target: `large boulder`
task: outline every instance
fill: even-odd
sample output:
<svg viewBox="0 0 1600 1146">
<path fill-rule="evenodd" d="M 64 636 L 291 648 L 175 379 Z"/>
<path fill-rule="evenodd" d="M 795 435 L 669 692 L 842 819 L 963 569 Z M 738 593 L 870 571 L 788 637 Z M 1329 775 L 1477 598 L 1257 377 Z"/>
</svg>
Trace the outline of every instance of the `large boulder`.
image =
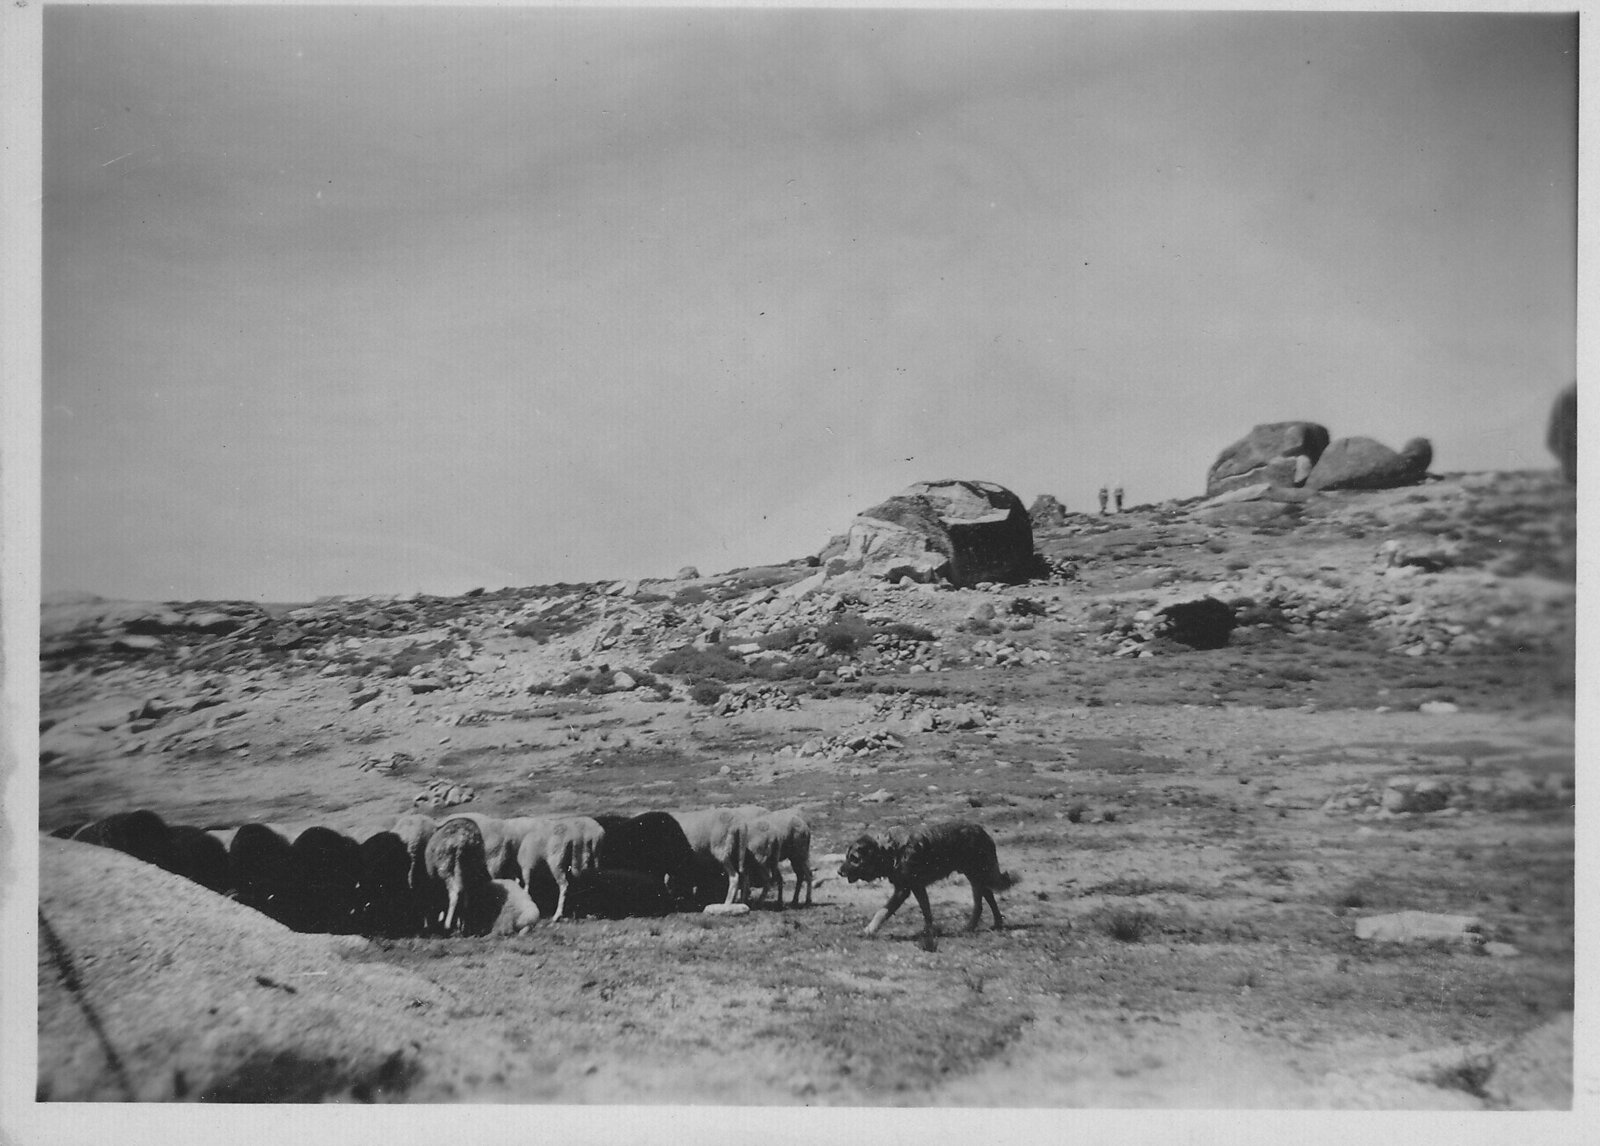
<svg viewBox="0 0 1600 1146">
<path fill-rule="evenodd" d="M 1059 500 L 1050 494 L 1039 494 L 1028 511 L 1031 525 L 1035 529 L 1060 527 L 1066 523 L 1067 510 Z"/>
<path fill-rule="evenodd" d="M 1432 446 L 1426 438 L 1413 438 L 1397 453 L 1373 439 L 1362 437 L 1341 438 L 1328 446 L 1304 483 L 1307 489 L 1323 491 L 1332 490 L 1371 490 L 1395 488 L 1418 484 L 1424 480 L 1432 460 Z"/>
<path fill-rule="evenodd" d="M 1566 1012 L 1501 1047 L 1494 1056 L 1493 1070 L 1483 1085 L 1487 1097 L 1496 1107 L 1513 1110 L 1571 1110 L 1573 1094 L 1573 1014 Z"/>
<path fill-rule="evenodd" d="M 893 497 L 860 513 L 851 525 L 842 559 L 844 568 L 891 580 L 907 577 L 924 582 L 942 579 L 960 587 L 987 581 L 1012 581 L 1026 578 L 1034 562 L 1032 525 L 1018 496 L 996 483 L 965 480 L 918 482 Z"/>
<path fill-rule="evenodd" d="M 1355 926 L 1356 938 L 1369 941 L 1407 943 L 1441 941 L 1477 945 L 1484 941 L 1482 920 L 1477 916 L 1434 913 L 1417 910 L 1406 910 L 1389 914 L 1364 917 L 1357 920 Z"/>
<path fill-rule="evenodd" d="M 341 943 L 365 945 L 363 940 L 294 934 L 265 916 L 174 875 L 112 850 L 61 840 L 39 840 L 38 1050 L 37 1097 L 47 1101 L 315 1101 L 328 1098 L 443 1097 L 441 1089 L 417 1086 L 426 1073 L 450 1083 L 454 1066 L 429 1060 L 430 1025 L 423 1015 L 444 1012 L 448 995 L 411 971 L 347 960 Z"/>
<path fill-rule="evenodd" d="M 1211 524 L 1222 524 L 1256 526 L 1295 519 L 1299 512 L 1299 507 L 1293 503 L 1275 500 L 1256 500 L 1252 499 L 1204 506 L 1194 511 L 1193 516 L 1196 520 Z"/>
<path fill-rule="evenodd" d="M 1156 614 L 1155 633 L 1197 649 L 1215 649 L 1225 647 L 1236 624 L 1235 611 L 1226 603 L 1210 596 L 1169 605 Z"/>
<path fill-rule="evenodd" d="M 1277 486 L 1299 486 L 1330 443 L 1329 431 L 1317 423 L 1292 421 L 1257 425 L 1243 438 L 1226 448 L 1213 463 L 1207 474 L 1207 495 L 1214 495 L 1234 488 L 1262 483 Z"/>
<path fill-rule="evenodd" d="M 1563 390 L 1553 406 L 1549 422 L 1546 441 L 1549 448 L 1558 460 L 1564 477 L 1568 482 L 1577 483 L 1577 387 L 1574 383 Z"/>
</svg>

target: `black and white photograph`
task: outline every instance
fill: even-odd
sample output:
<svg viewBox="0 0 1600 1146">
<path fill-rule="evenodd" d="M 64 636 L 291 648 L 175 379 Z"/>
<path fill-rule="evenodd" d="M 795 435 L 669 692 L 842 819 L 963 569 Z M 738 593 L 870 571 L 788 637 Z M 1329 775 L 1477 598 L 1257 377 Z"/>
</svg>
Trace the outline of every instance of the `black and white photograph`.
<svg viewBox="0 0 1600 1146">
<path fill-rule="evenodd" d="M 1010 1110 L 1066 1134 L 1065 1112 L 1422 1112 L 1466 1142 L 1510 1132 L 1487 1112 L 1540 1112 L 1541 1141 L 1565 1141 L 1597 1082 L 1574 1051 L 1580 921 L 1576 761 L 1579 710 L 1580 12 L 1400 11 L 17 3 L 0 24 L 38 37 L 35 161 L 7 160 L 7 227 L 36 243 L 37 275 L 8 296 L 5 384 L 8 1039 L 36 1052 L 19 1082 L 28 1125 L 147 1125 L 104 1104 L 318 1105 L 402 1143 L 436 1104 L 536 1128 L 530 1106 L 623 1119 L 613 1139 L 583 1122 L 570 1141 L 648 1139 L 657 1107 L 786 1141 L 967 1138 Z"/>
</svg>

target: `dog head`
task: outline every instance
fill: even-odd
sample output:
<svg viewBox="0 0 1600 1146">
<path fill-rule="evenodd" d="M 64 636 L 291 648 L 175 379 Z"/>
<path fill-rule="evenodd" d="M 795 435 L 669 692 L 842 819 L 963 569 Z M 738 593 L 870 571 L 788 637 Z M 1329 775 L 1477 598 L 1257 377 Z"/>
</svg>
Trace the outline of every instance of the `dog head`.
<svg viewBox="0 0 1600 1146">
<path fill-rule="evenodd" d="M 888 876 L 893 866 L 893 857 L 889 850 L 870 836 L 863 835 L 850 845 L 838 873 L 852 883 L 859 881 L 870 881 Z"/>
</svg>

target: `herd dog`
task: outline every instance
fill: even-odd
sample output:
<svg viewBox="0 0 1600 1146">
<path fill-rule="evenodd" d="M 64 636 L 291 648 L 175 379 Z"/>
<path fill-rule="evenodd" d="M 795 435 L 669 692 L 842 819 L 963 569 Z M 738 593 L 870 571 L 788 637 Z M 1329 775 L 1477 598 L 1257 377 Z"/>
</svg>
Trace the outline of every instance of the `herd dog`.
<svg viewBox="0 0 1600 1146">
<path fill-rule="evenodd" d="M 50 835 L 111 848 L 189 879 L 299 931 L 386 937 L 507 934 L 523 930 L 542 918 L 655 916 L 718 905 L 762 903 L 775 888 L 777 909 L 812 905 L 811 827 L 798 807 L 774 811 L 751 805 L 690 811 L 504 818 L 461 812 L 439 820 L 412 812 L 349 834 L 320 824 L 291 827 L 268 823 L 205 827 L 171 824 L 146 808 L 58 828 Z M 923 912 L 922 943 L 932 951 L 935 929 L 927 886 L 958 872 L 969 880 L 974 901 L 967 930 L 976 930 L 987 902 L 997 931 L 1004 926 L 995 894 L 1016 884 L 1018 876 L 1000 869 L 994 840 L 981 825 L 961 820 L 891 830 L 883 841 L 865 834 L 850 844 L 838 873 L 850 882 L 888 880 L 894 892 L 865 926 L 871 937 L 912 896 Z M 794 874 L 792 899 L 785 899 L 784 863 Z"/>
<path fill-rule="evenodd" d="M 929 884 L 960 872 L 970 883 L 974 902 L 967 930 L 976 931 L 985 901 L 990 909 L 996 931 L 1004 926 L 994 892 L 1009 889 L 1019 878 L 1000 869 L 995 842 L 983 827 L 968 821 L 951 821 L 920 826 L 905 834 L 891 832 L 887 844 L 865 834 L 851 844 L 840 867 L 839 874 L 851 882 L 887 879 L 895 889 L 887 902 L 870 920 L 864 932 L 870 938 L 902 906 L 908 896 L 914 896 L 924 916 L 923 944 L 931 951 L 934 946 L 934 919 L 926 889 Z"/>
</svg>

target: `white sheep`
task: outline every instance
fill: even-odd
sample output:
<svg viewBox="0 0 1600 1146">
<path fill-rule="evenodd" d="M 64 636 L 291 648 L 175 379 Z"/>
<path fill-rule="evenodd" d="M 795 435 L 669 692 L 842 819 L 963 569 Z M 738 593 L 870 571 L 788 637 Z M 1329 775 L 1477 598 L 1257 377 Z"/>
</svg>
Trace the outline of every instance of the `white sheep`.
<svg viewBox="0 0 1600 1146">
<path fill-rule="evenodd" d="M 813 874 L 809 862 L 811 842 L 811 829 L 801 810 L 797 807 L 770 813 L 757 818 L 748 825 L 747 847 L 755 869 L 766 877 L 759 898 L 765 900 L 770 885 L 776 884 L 780 910 L 784 905 L 783 879 L 780 865 L 785 859 L 789 862 L 795 876 L 793 906 L 799 906 L 801 883 L 805 885 L 807 906 L 812 902 Z"/>
<path fill-rule="evenodd" d="M 735 809 L 720 808 L 697 811 L 672 813 L 698 857 L 718 864 L 728 877 L 728 890 L 723 904 L 732 904 L 739 894 L 747 892 L 746 861 L 748 832 L 747 819 Z"/>
<path fill-rule="evenodd" d="M 560 920 L 564 914 L 570 884 L 574 878 L 597 871 L 596 852 L 604 836 L 604 828 L 589 816 L 535 819 L 520 840 L 517 860 L 524 886 L 531 888 L 534 872 L 543 864 L 558 885 L 558 900 L 552 920 Z"/>
</svg>

